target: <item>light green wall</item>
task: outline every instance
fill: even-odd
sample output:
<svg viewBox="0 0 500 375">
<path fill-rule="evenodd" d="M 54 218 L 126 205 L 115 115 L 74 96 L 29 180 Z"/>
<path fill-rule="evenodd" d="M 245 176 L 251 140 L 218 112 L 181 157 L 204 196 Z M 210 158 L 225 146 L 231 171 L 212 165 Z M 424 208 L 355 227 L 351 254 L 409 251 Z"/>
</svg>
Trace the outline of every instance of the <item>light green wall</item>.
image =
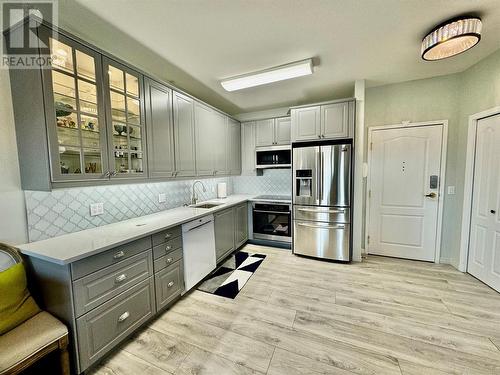
<svg viewBox="0 0 500 375">
<path fill-rule="evenodd" d="M 469 115 L 500 105 L 500 49 L 472 67 L 461 73 L 427 79 L 406 82 L 367 89 L 365 107 L 365 120 L 366 126 L 385 125 L 396 124 L 406 120 L 417 122 L 436 120 L 448 120 L 448 145 L 446 169 L 446 186 L 456 185 L 456 195 L 445 195 L 444 206 L 441 258 L 445 261 L 457 266 L 460 246 L 461 223 L 468 120 Z"/>
</svg>

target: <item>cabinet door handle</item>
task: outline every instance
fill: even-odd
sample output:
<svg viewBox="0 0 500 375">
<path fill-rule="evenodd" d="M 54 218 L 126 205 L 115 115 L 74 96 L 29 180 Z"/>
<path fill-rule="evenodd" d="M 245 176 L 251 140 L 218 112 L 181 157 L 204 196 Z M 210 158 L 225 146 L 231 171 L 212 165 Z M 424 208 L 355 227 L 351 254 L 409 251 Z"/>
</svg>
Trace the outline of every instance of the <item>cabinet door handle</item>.
<svg viewBox="0 0 500 375">
<path fill-rule="evenodd" d="M 168 283 L 167 286 L 168 288 L 172 288 L 170 287 L 174 286 L 174 282 L 172 281 Z"/>
<path fill-rule="evenodd" d="M 117 175 L 117 172 L 116 171 L 112 171 L 110 174 L 111 177 L 113 177 Z"/>
<path fill-rule="evenodd" d="M 169 245 L 168 244 L 165 248 L 165 251 L 170 251 L 172 247 Z"/>
<path fill-rule="evenodd" d="M 492 214 L 496 214 L 496 210 L 490 210 L 491 215 Z"/>
<path fill-rule="evenodd" d="M 171 258 L 167 258 L 166 262 L 169 264 L 172 263 L 173 259 Z"/>
<path fill-rule="evenodd" d="M 120 251 L 116 253 L 113 256 L 114 259 L 119 259 L 125 256 L 125 255 L 124 251 Z"/>
<path fill-rule="evenodd" d="M 169 239 L 171 236 L 171 234 L 170 233 L 166 233 L 165 235 L 165 239 Z"/>
<path fill-rule="evenodd" d="M 319 136 L 317 137 L 321 139 L 321 135 L 317 135 Z"/>
<path fill-rule="evenodd" d="M 123 313 L 123 314 L 119 316 L 118 321 L 118 322 L 122 322 L 126 320 L 130 315 L 131 314 L 127 311 Z"/>
<path fill-rule="evenodd" d="M 110 176 L 110 171 L 106 171 L 103 175 L 104 178 L 109 178 Z"/>
<path fill-rule="evenodd" d="M 126 280 L 127 276 L 126 274 L 122 274 L 118 276 L 115 279 L 116 282 L 119 283 L 120 283 Z"/>
</svg>

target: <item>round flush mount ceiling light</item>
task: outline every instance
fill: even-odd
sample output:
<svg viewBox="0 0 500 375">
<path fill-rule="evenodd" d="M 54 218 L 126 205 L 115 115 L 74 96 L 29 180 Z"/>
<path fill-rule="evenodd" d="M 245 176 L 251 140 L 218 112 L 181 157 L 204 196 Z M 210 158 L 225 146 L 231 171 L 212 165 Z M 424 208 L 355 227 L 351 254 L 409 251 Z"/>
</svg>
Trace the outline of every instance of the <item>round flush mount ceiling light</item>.
<svg viewBox="0 0 500 375">
<path fill-rule="evenodd" d="M 426 35 L 422 41 L 421 50 L 421 55 L 424 60 L 431 61 L 444 59 L 461 53 L 475 46 L 480 41 L 482 25 L 481 19 L 477 17 L 460 17 L 448 21 L 435 27 L 431 32 Z"/>
</svg>

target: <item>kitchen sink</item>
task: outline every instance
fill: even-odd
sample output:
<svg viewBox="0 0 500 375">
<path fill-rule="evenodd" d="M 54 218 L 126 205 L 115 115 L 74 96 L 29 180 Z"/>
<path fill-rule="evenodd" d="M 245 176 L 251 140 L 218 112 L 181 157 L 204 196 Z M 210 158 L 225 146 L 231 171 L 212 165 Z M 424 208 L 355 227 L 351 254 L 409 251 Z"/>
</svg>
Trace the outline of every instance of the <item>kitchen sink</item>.
<svg viewBox="0 0 500 375">
<path fill-rule="evenodd" d="M 189 207 L 200 208 L 208 209 L 216 207 L 222 204 L 223 203 L 202 203 L 200 204 L 192 205 Z"/>
</svg>

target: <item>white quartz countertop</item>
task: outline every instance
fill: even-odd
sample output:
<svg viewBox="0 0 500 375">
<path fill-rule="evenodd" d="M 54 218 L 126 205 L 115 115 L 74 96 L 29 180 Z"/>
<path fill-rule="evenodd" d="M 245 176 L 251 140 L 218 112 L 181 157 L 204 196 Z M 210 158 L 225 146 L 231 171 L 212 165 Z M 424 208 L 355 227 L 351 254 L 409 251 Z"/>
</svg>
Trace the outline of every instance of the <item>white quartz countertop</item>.
<svg viewBox="0 0 500 375">
<path fill-rule="evenodd" d="M 62 265 L 68 264 L 120 245 L 190 221 L 252 199 L 256 195 L 232 195 L 222 199 L 212 199 L 203 203 L 222 203 L 214 208 L 207 209 L 191 207 L 180 207 L 156 213 L 85 230 L 17 246 L 22 253 L 26 255 Z"/>
</svg>

